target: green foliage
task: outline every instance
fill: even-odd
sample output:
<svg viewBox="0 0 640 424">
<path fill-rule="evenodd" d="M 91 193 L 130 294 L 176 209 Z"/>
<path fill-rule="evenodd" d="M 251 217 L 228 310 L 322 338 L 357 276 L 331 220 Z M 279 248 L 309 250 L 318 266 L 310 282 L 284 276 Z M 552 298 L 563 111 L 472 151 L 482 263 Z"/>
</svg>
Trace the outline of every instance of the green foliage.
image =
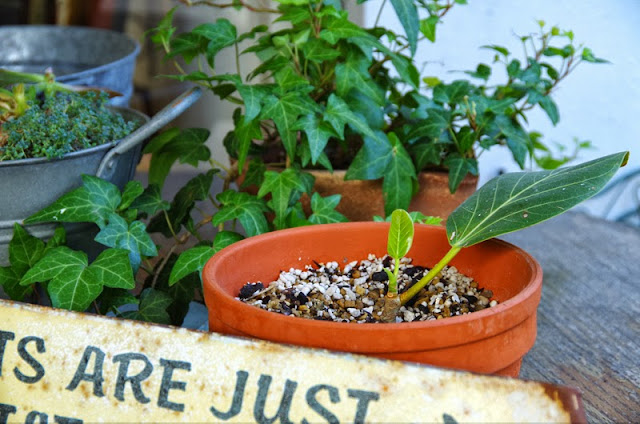
<svg viewBox="0 0 640 424">
<path fill-rule="evenodd" d="M 165 51 L 167 58 L 188 63 L 197 58 L 201 64 L 196 72 L 185 73 L 180 65 L 176 77 L 202 85 L 221 98 L 245 106 L 234 114 L 235 127 L 224 140 L 229 156 L 238 160 L 230 173 L 241 174 L 247 161 L 263 163 L 262 167 L 252 166 L 252 180 L 264 194 L 263 184 L 274 185 L 273 168 L 294 168 L 298 179 L 303 178 L 305 168 L 347 169 L 346 179 L 382 179 L 386 215 L 398 208 L 407 208 L 414 193 L 416 174 L 423 170 L 448 170 L 450 177 L 450 190 L 454 192 L 466 175 L 478 173 L 477 157 L 485 150 L 498 146 L 506 146 L 521 169 L 529 164 L 550 167 L 562 165 L 570 157 L 556 157 L 542 141 L 538 133 L 528 128 L 527 115 L 534 109 L 541 109 L 555 126 L 560 120 L 559 110 L 552 97 L 558 85 L 581 62 L 602 63 L 589 48 L 575 44 L 572 33 L 541 24 L 538 33 L 521 37 L 524 55 L 519 57 L 498 44 L 482 46 L 495 54 L 493 63 L 480 63 L 463 73 L 468 78 L 445 82 L 435 77 L 420 77 L 413 57 L 420 42 L 425 39 L 435 42 L 437 28 L 443 24 L 445 14 L 466 1 L 392 0 L 390 4 L 404 30 L 399 35 L 377 23 L 374 28 L 362 28 L 350 21 L 347 13 L 336 1 L 279 1 L 276 9 L 248 7 L 251 12 L 269 12 L 278 24 L 277 29 L 262 26 L 239 36 L 231 21 L 224 19 L 178 34 L 171 23 L 173 8 L 152 32 L 152 40 Z M 287 176 L 287 186 L 282 186 L 272 201 L 276 215 L 275 228 L 284 228 L 295 214 L 288 194 L 296 184 Z M 229 47 L 236 49 L 237 72 L 223 75 L 214 73 L 215 57 Z M 255 54 L 260 62 L 255 68 L 241 72 L 239 58 L 241 54 Z M 506 78 L 492 77 L 500 66 L 506 70 Z"/>
<path fill-rule="evenodd" d="M 19 116 L 2 122 L 2 101 L 0 95 L 0 161 L 43 157 L 48 158 L 56 158 L 68 153 L 100 145 L 118 140 L 132 132 L 139 124 L 134 121 L 127 121 L 119 114 L 107 108 L 108 97 L 106 93 L 97 94 L 93 92 L 82 93 L 37 91 L 34 87 L 29 87 L 25 95 L 28 108 Z"/>
</svg>

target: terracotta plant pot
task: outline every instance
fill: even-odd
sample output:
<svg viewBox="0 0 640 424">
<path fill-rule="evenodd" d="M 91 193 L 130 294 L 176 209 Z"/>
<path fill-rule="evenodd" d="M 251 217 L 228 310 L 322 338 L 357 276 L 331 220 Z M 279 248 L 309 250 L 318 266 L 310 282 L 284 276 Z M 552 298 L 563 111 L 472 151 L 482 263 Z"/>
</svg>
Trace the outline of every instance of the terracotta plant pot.
<svg viewBox="0 0 640 424">
<path fill-rule="evenodd" d="M 384 216 L 384 208 L 381 180 L 344 180 L 345 170 L 331 172 L 325 171 L 309 171 L 315 178 L 314 190 L 324 197 L 335 194 L 342 194 L 341 202 L 336 209 L 351 221 L 371 221 L 373 216 Z M 451 194 L 448 185 L 448 174 L 444 172 L 431 171 L 418 173 L 419 190 L 412 200 L 408 211 L 419 211 L 428 216 L 438 216 L 446 219 L 450 213 L 476 190 L 478 177 L 468 174 L 464 179 L 454 194 Z"/>
<path fill-rule="evenodd" d="M 474 278 L 484 287 L 491 290 L 500 303 L 494 307 L 466 315 L 434 321 L 392 324 L 361 324 L 320 321 L 282 315 L 245 304 L 235 298 L 244 283 L 262 281 L 265 285 L 276 279 L 281 270 L 308 265 L 314 260 L 319 262 L 336 261 L 341 264 L 366 258 L 369 253 L 385 255 L 389 223 L 368 222 L 319 225 L 272 232 L 237 242 L 214 255 L 206 265 L 203 274 L 205 300 L 208 308 L 210 330 L 226 334 L 250 337 L 295 345 L 356 353 L 392 359 L 424 363 L 442 367 L 511 376 L 518 376 L 522 357 L 533 346 L 536 335 L 536 311 L 541 292 L 542 271 L 539 265 L 529 254 L 514 246 L 499 240 L 491 240 L 463 250 L 452 262 L 461 272 Z M 449 249 L 444 228 L 417 225 L 413 246 L 408 255 L 414 264 L 432 267 Z"/>
</svg>

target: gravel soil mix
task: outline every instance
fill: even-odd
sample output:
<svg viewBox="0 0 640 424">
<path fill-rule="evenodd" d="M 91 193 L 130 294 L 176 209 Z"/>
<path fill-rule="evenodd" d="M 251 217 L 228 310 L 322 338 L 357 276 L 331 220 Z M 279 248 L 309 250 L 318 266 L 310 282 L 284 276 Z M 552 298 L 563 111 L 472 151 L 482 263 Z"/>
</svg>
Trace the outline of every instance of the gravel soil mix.
<svg viewBox="0 0 640 424">
<path fill-rule="evenodd" d="M 337 262 L 317 263 L 304 269 L 293 269 L 280 272 L 278 279 L 266 285 L 262 282 L 249 282 L 241 288 L 238 299 L 248 304 L 270 311 L 302 318 L 340 322 L 373 323 L 379 322 L 387 289 L 388 278 L 383 268 L 394 269 L 394 260 L 388 256 L 379 258 L 371 253 L 366 260 L 350 262 L 341 269 Z M 480 287 L 473 279 L 458 272 L 455 267 L 446 267 L 432 282 L 425 287 L 409 302 L 400 309 L 396 322 L 428 321 L 466 314 L 497 305 L 497 300 L 492 299 L 493 293 Z M 429 269 L 412 263 L 412 258 L 402 258 L 399 266 L 398 289 L 401 294 L 422 278 Z"/>
</svg>

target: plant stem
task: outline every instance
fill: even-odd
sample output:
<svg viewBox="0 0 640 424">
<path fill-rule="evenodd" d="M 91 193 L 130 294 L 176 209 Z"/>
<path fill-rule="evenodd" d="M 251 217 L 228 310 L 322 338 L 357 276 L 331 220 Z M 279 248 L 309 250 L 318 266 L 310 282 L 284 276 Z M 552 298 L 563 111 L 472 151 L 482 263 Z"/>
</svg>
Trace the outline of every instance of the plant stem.
<svg viewBox="0 0 640 424">
<path fill-rule="evenodd" d="M 383 0 L 377 15 L 374 25 L 374 27 L 377 27 L 378 23 L 385 5 L 386 4 L 386 0 Z"/>
<path fill-rule="evenodd" d="M 423 288 L 435 277 L 439 274 L 442 269 L 458 254 L 462 247 L 453 246 L 441 260 L 422 278 L 405 292 L 400 295 L 400 305 L 404 305 L 410 300 Z"/>
<path fill-rule="evenodd" d="M 265 13 L 272 13 L 276 14 L 281 13 L 274 9 L 258 7 L 253 6 L 241 0 L 235 2 L 223 4 L 216 4 L 215 2 L 207 0 L 198 0 L 194 1 L 190 0 L 179 0 L 188 6 L 195 6 L 204 5 L 219 8 L 224 8 L 235 7 L 239 5 L 243 6 L 249 10 L 254 12 Z"/>
</svg>

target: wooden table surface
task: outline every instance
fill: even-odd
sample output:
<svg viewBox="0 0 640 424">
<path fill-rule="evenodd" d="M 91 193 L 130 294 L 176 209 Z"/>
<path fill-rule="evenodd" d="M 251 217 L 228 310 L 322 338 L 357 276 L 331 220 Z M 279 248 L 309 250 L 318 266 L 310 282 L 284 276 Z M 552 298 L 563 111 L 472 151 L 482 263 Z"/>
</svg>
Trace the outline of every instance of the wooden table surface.
<svg viewBox="0 0 640 424">
<path fill-rule="evenodd" d="M 529 251 L 540 263 L 544 271 L 542 297 L 538 312 L 538 333 L 535 347 L 524 357 L 520 378 L 556 383 L 578 388 L 582 393 L 589 422 L 640 423 L 640 276 L 640 229 L 570 212 L 531 228 L 501 237 Z"/>
</svg>

